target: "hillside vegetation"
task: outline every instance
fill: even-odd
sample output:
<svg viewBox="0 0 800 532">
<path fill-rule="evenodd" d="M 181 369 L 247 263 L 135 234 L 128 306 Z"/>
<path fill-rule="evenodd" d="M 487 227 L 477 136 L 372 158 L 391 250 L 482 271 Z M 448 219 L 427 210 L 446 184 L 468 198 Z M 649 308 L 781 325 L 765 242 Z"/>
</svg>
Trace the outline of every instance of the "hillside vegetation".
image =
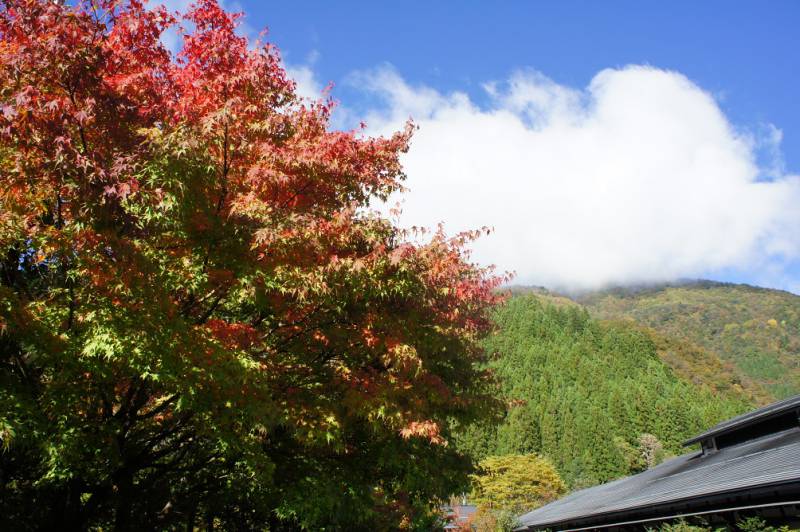
<svg viewBox="0 0 800 532">
<path fill-rule="evenodd" d="M 661 335 L 705 351 L 728 363 L 733 375 L 733 383 L 742 386 L 756 397 L 758 404 L 800 393 L 800 296 L 786 292 L 743 285 L 724 284 L 704 281 L 675 285 L 668 285 L 639 289 L 617 289 L 587 294 L 575 299 L 588 309 L 593 316 L 603 319 L 630 320 L 658 331 Z"/>
<path fill-rule="evenodd" d="M 463 437 L 462 443 L 480 455 L 540 453 L 552 460 L 571 488 L 591 485 L 642 470 L 665 455 L 682 453 L 681 442 L 715 423 L 750 409 L 753 401 L 738 388 L 721 386 L 714 380 L 694 382 L 683 378 L 660 358 L 659 349 L 680 345 L 628 322 L 604 322 L 591 317 L 587 309 L 562 301 L 555 305 L 535 294 L 515 295 L 496 312 L 497 333 L 486 341 L 486 348 L 495 355 L 492 364 L 500 380 L 501 395 L 510 406 L 502 424 L 495 428 L 476 428 Z"/>
</svg>

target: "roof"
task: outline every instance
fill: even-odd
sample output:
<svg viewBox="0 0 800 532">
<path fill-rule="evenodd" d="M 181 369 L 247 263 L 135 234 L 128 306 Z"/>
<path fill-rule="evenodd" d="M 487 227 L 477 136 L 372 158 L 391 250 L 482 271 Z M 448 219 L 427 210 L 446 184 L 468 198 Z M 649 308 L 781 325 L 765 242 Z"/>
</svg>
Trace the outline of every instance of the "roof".
<svg viewBox="0 0 800 532">
<path fill-rule="evenodd" d="M 558 524 L 579 518 L 614 514 L 637 508 L 647 507 L 719 493 L 800 480 L 800 428 L 786 431 L 733 447 L 726 448 L 707 456 L 697 452 L 675 458 L 642 473 L 598 486 L 579 491 L 522 516 L 520 520 L 521 528 L 557 528 Z"/>
<path fill-rule="evenodd" d="M 667 516 L 665 512 L 678 507 L 689 508 L 694 504 L 709 509 L 708 502 L 711 498 L 727 498 L 731 500 L 743 494 L 780 486 L 788 493 L 787 485 L 800 494 L 800 426 L 796 423 L 791 429 L 778 424 L 773 432 L 707 452 L 698 451 L 672 459 L 642 473 L 576 492 L 522 516 L 518 530 L 576 528 L 581 523 L 589 523 L 596 526 L 618 522 L 629 516 Z M 786 414 L 800 406 L 800 395 L 726 421 L 686 443 L 695 443 L 722 433 L 746 434 L 753 426 L 773 417 Z"/>
<path fill-rule="evenodd" d="M 764 407 L 733 418 L 718 424 L 707 431 L 685 441 L 683 445 L 687 446 L 700 442 L 705 439 L 733 431 L 748 425 L 800 408 L 800 395 L 799 395 L 780 401 L 776 402 Z"/>
</svg>

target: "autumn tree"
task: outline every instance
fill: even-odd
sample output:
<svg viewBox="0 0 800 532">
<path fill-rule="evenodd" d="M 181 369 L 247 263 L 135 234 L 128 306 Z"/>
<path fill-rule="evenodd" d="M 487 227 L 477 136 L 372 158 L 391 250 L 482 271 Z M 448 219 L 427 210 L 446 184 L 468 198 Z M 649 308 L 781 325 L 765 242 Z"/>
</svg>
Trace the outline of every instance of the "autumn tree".
<svg viewBox="0 0 800 532">
<path fill-rule="evenodd" d="M 535 453 L 526 455 L 511 455 L 488 457 L 481 461 L 479 472 L 473 475 L 473 485 L 472 500 L 480 507 L 496 510 L 505 510 L 517 515 L 527 512 L 553 501 L 566 492 L 566 486 L 550 461 Z"/>
<path fill-rule="evenodd" d="M 213 0 L 199 0 L 185 15 L 130 0 L 98 0 L 66 3 L 41 0 L 0 0 L 0 433 L 0 523 L 4 529 L 147 529 L 221 525 L 227 529 L 383 529 L 418 526 L 437 499 L 466 489 L 471 463 L 451 442 L 454 428 L 495 413 L 479 341 L 491 327 L 486 315 L 501 279 L 470 263 L 465 247 L 476 233 L 448 237 L 440 230 L 424 235 L 402 231 L 370 207 L 402 187 L 400 156 L 408 147 L 412 127 L 387 138 L 369 138 L 360 131 L 332 131 L 329 124 L 332 102 L 300 100 L 272 45 L 249 42 L 235 33 L 239 15 L 227 13 Z M 182 34 L 182 48 L 175 56 L 162 45 L 161 36 L 170 27 Z"/>
<path fill-rule="evenodd" d="M 517 455 L 491 456 L 480 461 L 478 473 L 472 475 L 472 491 L 470 500 L 478 506 L 469 524 L 476 532 L 509 532 L 518 526 L 518 518 L 522 515 L 554 500 L 566 493 L 566 486 L 551 462 L 542 456 L 535 454 Z"/>
</svg>

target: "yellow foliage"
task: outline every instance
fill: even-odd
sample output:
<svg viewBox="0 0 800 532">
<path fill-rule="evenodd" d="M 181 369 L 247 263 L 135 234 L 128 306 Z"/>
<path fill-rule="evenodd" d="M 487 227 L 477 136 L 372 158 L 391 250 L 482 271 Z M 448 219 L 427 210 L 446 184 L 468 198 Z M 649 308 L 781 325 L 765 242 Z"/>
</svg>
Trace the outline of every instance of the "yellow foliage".
<svg viewBox="0 0 800 532">
<path fill-rule="evenodd" d="M 480 463 L 480 473 L 472 477 L 473 488 L 472 499 L 478 506 L 495 510 L 503 510 L 520 513 L 529 511 L 554 500 L 566 492 L 566 486 L 549 460 L 535 454 L 488 457 Z"/>
</svg>

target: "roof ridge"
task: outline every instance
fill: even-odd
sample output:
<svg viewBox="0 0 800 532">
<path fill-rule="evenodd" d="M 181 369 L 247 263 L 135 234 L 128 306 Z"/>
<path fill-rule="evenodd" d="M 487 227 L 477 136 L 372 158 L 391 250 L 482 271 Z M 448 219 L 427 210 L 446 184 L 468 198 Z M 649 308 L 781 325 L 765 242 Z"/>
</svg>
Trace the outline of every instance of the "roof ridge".
<svg viewBox="0 0 800 532">
<path fill-rule="evenodd" d="M 735 431 L 755 424 L 771 417 L 781 415 L 793 410 L 800 409 L 800 395 L 796 395 L 770 404 L 749 412 L 742 414 L 721 422 L 707 430 L 683 442 L 683 446 L 689 446 L 707 439 L 718 435 Z"/>
</svg>

